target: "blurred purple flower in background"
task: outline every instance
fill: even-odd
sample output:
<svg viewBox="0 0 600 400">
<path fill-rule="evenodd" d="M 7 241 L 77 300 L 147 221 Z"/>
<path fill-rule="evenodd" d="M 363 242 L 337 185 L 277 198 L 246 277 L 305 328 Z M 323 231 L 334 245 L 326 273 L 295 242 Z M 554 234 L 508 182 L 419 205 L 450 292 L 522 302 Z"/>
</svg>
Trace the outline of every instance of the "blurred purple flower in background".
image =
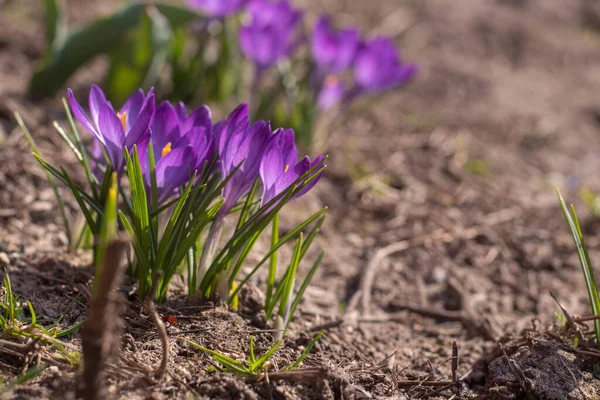
<svg viewBox="0 0 600 400">
<path fill-rule="evenodd" d="M 119 112 L 115 112 L 111 103 L 107 101 L 105 95 L 99 87 L 92 85 L 89 96 L 89 103 L 90 119 L 83 108 L 75 98 L 72 91 L 68 89 L 69 104 L 76 118 L 85 129 L 95 136 L 96 140 L 104 147 L 114 170 L 120 173 L 124 166 L 124 147 L 130 150 L 141 140 L 149 134 L 149 127 L 153 119 L 155 108 L 154 94 L 152 88 L 146 96 L 141 89 L 135 92 L 125 103 Z M 94 155 L 98 155 L 98 147 Z M 102 162 L 102 159 L 96 161 Z"/>
<path fill-rule="evenodd" d="M 250 23 L 243 26 L 240 31 L 240 43 L 241 49 L 245 56 L 254 62 L 260 69 L 264 69 L 293 54 L 299 43 L 297 36 L 297 28 L 301 22 L 302 14 L 299 10 L 294 9 L 287 0 L 281 0 L 277 2 L 272 2 L 268 0 L 251 0 L 248 5 L 248 10 L 251 19 Z"/>
<path fill-rule="evenodd" d="M 329 75 L 324 79 L 317 101 L 317 107 L 321 110 L 326 110 L 340 102 L 344 99 L 345 91 L 345 86 L 343 82 L 339 78 L 334 75 Z"/>
<path fill-rule="evenodd" d="M 198 9 L 209 16 L 218 18 L 227 16 L 235 13 L 239 11 L 245 4 L 247 0 L 187 0 L 188 5 L 193 8 L 197 8 Z"/>
<path fill-rule="evenodd" d="M 404 83 L 411 79 L 416 73 L 418 68 L 416 64 L 402 64 L 398 53 L 392 41 L 388 38 L 376 38 L 367 42 L 362 46 L 357 55 L 354 68 L 354 75 L 356 83 L 360 91 L 372 92 L 388 90 Z"/>
<path fill-rule="evenodd" d="M 259 170 L 265 147 L 271 137 L 271 129 L 269 123 L 260 120 L 251 125 L 248 115 L 248 104 L 242 104 L 235 109 L 220 127 L 219 138 L 219 151 L 221 174 L 223 179 L 227 178 L 237 166 L 241 165 L 224 187 L 223 194 L 225 201 L 220 211 L 221 216 L 226 215 L 237 202 L 241 198 L 249 192 L 259 174 Z"/>
<path fill-rule="evenodd" d="M 356 29 L 351 28 L 340 30 L 336 32 L 331 26 L 330 18 L 326 16 L 322 16 L 318 20 L 313 31 L 311 44 L 313 57 L 320 71 L 329 74 L 334 74 L 342 72 L 351 67 L 360 43 L 359 33 Z"/>
</svg>

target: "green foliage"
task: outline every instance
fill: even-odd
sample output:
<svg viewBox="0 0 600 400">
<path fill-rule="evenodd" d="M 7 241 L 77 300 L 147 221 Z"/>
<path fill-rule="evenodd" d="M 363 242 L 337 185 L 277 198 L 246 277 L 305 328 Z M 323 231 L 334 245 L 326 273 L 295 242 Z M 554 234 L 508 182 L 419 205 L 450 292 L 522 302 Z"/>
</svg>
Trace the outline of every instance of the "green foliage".
<svg viewBox="0 0 600 400">
<path fill-rule="evenodd" d="M 115 52 L 112 75 L 116 81 L 114 85 L 133 77 L 145 83 L 156 75 L 165 58 L 165 44 L 169 39 L 169 26 L 174 27 L 202 18 L 202 16 L 187 8 L 164 4 L 151 5 L 134 2 L 125 6 L 111 15 L 94 21 L 86 26 L 68 33 L 60 42 L 54 41 L 50 50 L 32 77 L 29 89 L 30 94 L 37 97 L 54 95 L 65 83 L 68 78 L 79 68 L 98 55 Z M 127 55 L 121 49 L 124 40 L 129 43 L 123 48 L 135 49 L 133 54 Z M 59 15 L 58 8 L 48 8 L 51 12 Z M 46 18 L 54 26 L 54 18 L 50 15 Z M 130 32 L 137 29 L 137 35 L 129 36 Z M 54 28 L 46 28 L 50 32 L 55 32 Z M 158 54 L 150 54 L 154 50 Z M 53 37 L 53 33 L 48 34 Z"/>
<path fill-rule="evenodd" d="M 282 341 L 277 341 L 265 354 L 258 358 L 255 356 L 254 341 L 254 337 L 251 335 L 249 343 L 249 353 L 247 362 L 236 360 L 224 354 L 204 347 L 186 338 L 181 338 L 198 349 L 211 356 L 213 360 L 222 366 L 218 369 L 223 372 L 231 373 L 255 379 L 259 378 L 265 371 L 267 363 L 276 353 L 282 344 Z M 283 368 L 283 370 L 294 370 L 301 364 L 308 355 L 316 343 L 324 333 L 322 330 L 306 347 L 297 360 Z"/>
<path fill-rule="evenodd" d="M 575 244 L 578 256 L 582 269 L 592 311 L 594 315 L 600 315 L 600 299 L 595 281 L 593 270 L 589 255 L 577 217 L 573 206 L 568 207 L 557 188 L 557 192 L 561 208 L 565 217 Z M 596 336 L 596 344 L 600 350 L 600 320 L 596 319 L 594 322 L 594 328 Z"/>
<path fill-rule="evenodd" d="M 15 296 L 13 292 L 9 275 L 5 270 L 3 286 L 0 290 L 0 337 L 4 339 L 15 338 L 34 338 L 54 346 L 59 352 L 58 357 L 72 365 L 77 365 L 79 362 L 79 354 L 69 351 L 68 347 L 57 338 L 76 331 L 80 326 L 80 324 L 76 324 L 64 332 L 57 329 L 58 322 L 53 327 L 47 328 L 38 323 L 36 314 L 32 305 L 29 301 L 24 301 Z M 27 311 L 31 317 L 25 316 Z"/>
<path fill-rule="evenodd" d="M 13 389 L 17 386 L 22 385 L 35 378 L 39 376 L 47 367 L 45 366 L 35 366 L 37 367 L 32 367 L 28 369 L 9 384 L 2 386 L 0 381 L 0 398 Z"/>
<path fill-rule="evenodd" d="M 72 242 L 72 238 L 70 224 L 70 219 L 64 203 L 61 197 L 54 179 L 50 171 L 45 170 L 46 177 L 52 189 L 61 213 L 63 225 L 66 234 L 69 241 L 70 246 Z M 29 145 L 34 154 L 39 154 L 39 151 L 35 141 L 30 133 L 21 117 L 17 112 L 14 115 L 18 124 L 22 130 Z M 72 150 L 78 151 L 76 148 Z"/>
<path fill-rule="evenodd" d="M 157 81 L 169 54 L 169 47 L 172 36 L 170 25 L 168 20 L 154 8 L 148 8 L 146 12 L 142 14 L 137 25 L 126 33 L 121 45 L 111 50 L 110 55 L 110 66 L 105 87 L 111 98 L 117 104 L 123 104 L 129 95 L 140 87 L 149 88 Z"/>
</svg>

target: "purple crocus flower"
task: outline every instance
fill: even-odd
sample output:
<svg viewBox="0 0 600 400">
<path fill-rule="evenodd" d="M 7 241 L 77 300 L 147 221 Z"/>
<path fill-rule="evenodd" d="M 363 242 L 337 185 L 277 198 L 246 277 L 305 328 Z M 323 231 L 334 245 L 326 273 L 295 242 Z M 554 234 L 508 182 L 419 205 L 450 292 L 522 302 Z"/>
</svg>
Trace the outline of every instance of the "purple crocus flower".
<svg viewBox="0 0 600 400">
<path fill-rule="evenodd" d="M 324 72 L 334 74 L 339 73 L 351 67 L 360 44 L 359 34 L 357 30 L 352 28 L 344 29 L 336 32 L 332 27 L 329 17 L 323 15 L 317 22 L 313 31 L 312 40 L 311 44 L 313 57 L 319 69 Z"/>
<path fill-rule="evenodd" d="M 328 75 L 325 79 L 321 87 L 317 101 L 317 107 L 321 110 L 325 111 L 338 103 L 344 99 L 345 92 L 345 87 L 343 82 L 339 78 L 334 75 Z"/>
<path fill-rule="evenodd" d="M 293 184 L 301 176 L 323 161 L 322 155 L 311 162 L 308 156 L 297 162 L 297 151 L 294 142 L 294 135 L 291 129 L 286 130 L 277 130 L 274 137 L 269 143 L 265 151 L 260 167 L 260 175 L 263 186 L 262 207 Z M 318 176 L 315 178 L 298 193 L 293 198 L 300 197 L 311 189 L 318 181 L 324 172 L 320 172 Z M 318 171 L 314 171 L 307 179 L 314 175 Z"/>
<path fill-rule="evenodd" d="M 154 94 L 152 89 L 145 95 L 141 89 L 135 92 L 124 104 L 120 111 L 116 112 L 99 87 L 93 85 L 90 90 L 89 97 L 89 108 L 91 120 L 75 98 L 72 91 L 68 89 L 69 104 L 76 118 L 85 129 L 94 135 L 95 139 L 103 146 L 115 171 L 120 172 L 124 166 L 124 148 L 132 149 L 143 137 L 149 135 L 149 127 L 153 119 L 155 108 Z"/>
<path fill-rule="evenodd" d="M 225 186 L 223 190 L 223 195 L 225 202 L 220 211 L 220 215 L 224 216 L 237 202 L 241 198 L 249 192 L 258 175 L 265 147 L 272 135 L 269 123 L 260 120 L 251 125 L 248 115 L 248 104 L 242 104 L 235 109 L 220 127 L 219 140 L 219 150 L 221 174 L 224 179 L 230 175 L 238 165 L 241 165 Z"/>
<path fill-rule="evenodd" d="M 233 14 L 239 11 L 245 4 L 247 0 L 187 0 L 188 5 L 193 8 L 197 8 L 198 9 L 209 16 L 213 17 L 220 18 Z"/>
<path fill-rule="evenodd" d="M 157 189 L 159 203 L 171 195 L 177 187 L 186 183 L 195 170 L 199 170 L 204 166 L 204 162 L 213 155 L 212 136 L 212 120 L 210 110 L 207 106 L 200 107 L 187 116 L 184 103 L 180 103 L 175 107 L 170 103 L 165 101 L 157 108 L 151 128 L 151 138 L 155 160 Z M 140 158 L 148 191 L 151 186 L 147 157 L 148 140 L 139 144 Z"/>
<path fill-rule="evenodd" d="M 169 102 L 165 101 L 157 108 L 153 124 L 151 126 L 151 136 L 155 157 L 176 148 L 187 146 L 193 146 L 196 162 L 192 166 L 194 169 L 203 167 L 204 162 L 212 158 L 214 151 L 212 136 L 212 118 L 210 109 L 206 106 L 202 106 L 191 112 L 188 117 L 184 104 L 180 102 L 174 108 Z"/>
<path fill-rule="evenodd" d="M 240 46 L 245 56 L 255 62 L 260 69 L 264 69 L 289 56 L 294 52 L 298 44 L 296 32 L 302 17 L 302 12 L 293 8 L 287 0 L 281 0 L 277 2 L 272 2 L 268 0 L 249 0 L 248 11 L 251 17 L 251 22 L 240 29 Z"/>
<path fill-rule="evenodd" d="M 362 91 L 373 92 L 387 90 L 402 84 L 406 82 L 416 74 L 417 70 L 416 64 L 402 64 L 398 53 L 392 41 L 388 38 L 376 38 L 364 44 L 356 56 L 354 75 L 358 88 Z"/>
</svg>

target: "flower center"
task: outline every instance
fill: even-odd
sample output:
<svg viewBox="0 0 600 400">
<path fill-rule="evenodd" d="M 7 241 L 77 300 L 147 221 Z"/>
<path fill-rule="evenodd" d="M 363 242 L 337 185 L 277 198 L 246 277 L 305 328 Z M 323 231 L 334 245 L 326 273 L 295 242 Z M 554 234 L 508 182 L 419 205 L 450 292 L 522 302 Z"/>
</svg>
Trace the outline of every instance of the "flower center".
<svg viewBox="0 0 600 400">
<path fill-rule="evenodd" d="M 171 142 L 168 142 L 163 148 L 161 153 L 161 157 L 163 157 L 173 150 L 171 148 Z"/>
<path fill-rule="evenodd" d="M 289 164 L 287 164 L 284 169 L 284 173 L 288 172 L 289 168 Z"/>
<path fill-rule="evenodd" d="M 126 131 L 127 113 L 128 112 L 123 112 L 122 115 L 119 111 L 117 114 L 117 115 L 120 121 L 123 128 L 123 131 Z"/>
</svg>

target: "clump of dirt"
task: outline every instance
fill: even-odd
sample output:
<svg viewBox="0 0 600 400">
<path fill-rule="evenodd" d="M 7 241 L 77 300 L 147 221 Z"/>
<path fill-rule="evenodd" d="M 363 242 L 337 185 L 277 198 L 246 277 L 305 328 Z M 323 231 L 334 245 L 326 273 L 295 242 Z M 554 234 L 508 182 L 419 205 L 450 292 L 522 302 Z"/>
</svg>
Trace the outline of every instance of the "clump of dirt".
<svg viewBox="0 0 600 400">
<path fill-rule="evenodd" d="M 594 374 L 592 363 L 578 354 L 577 350 L 552 337 L 545 335 L 537 335 L 529 344 L 518 347 L 513 354 L 500 357 L 490 363 L 488 367 L 489 372 L 486 387 L 486 394 L 494 398 L 522 398 L 561 399 L 587 399 L 600 397 L 600 382 Z"/>
</svg>

